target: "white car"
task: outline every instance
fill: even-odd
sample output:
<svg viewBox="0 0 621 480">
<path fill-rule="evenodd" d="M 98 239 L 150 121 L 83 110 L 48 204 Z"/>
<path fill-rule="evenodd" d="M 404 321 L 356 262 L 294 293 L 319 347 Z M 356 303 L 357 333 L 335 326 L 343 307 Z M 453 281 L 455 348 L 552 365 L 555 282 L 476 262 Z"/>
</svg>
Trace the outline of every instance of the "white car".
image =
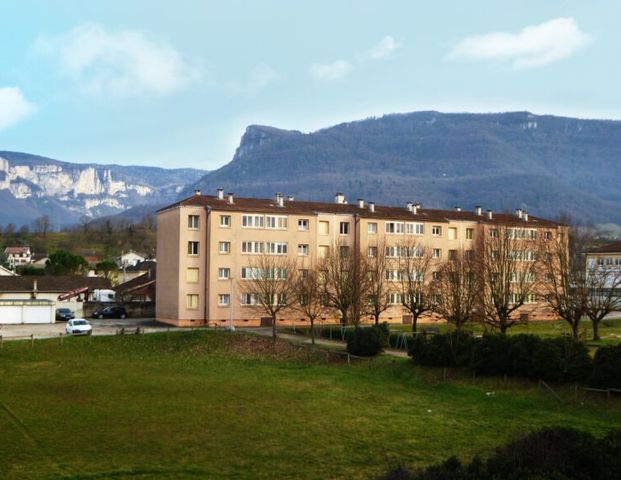
<svg viewBox="0 0 621 480">
<path fill-rule="evenodd" d="M 80 334 L 85 335 L 90 335 L 92 332 L 92 327 L 88 321 L 84 319 L 73 319 L 68 321 L 65 330 L 68 335 L 76 335 Z"/>
</svg>

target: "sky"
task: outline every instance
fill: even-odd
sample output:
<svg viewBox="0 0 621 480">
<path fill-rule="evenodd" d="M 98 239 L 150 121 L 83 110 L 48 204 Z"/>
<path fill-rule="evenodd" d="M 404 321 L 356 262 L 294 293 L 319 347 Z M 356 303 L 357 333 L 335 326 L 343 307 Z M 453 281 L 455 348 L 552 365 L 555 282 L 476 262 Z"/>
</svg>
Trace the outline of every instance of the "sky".
<svg viewBox="0 0 621 480">
<path fill-rule="evenodd" d="M 430 110 L 449 112 L 476 112 L 521 111 L 591 118 L 621 119 L 621 63 L 619 58 L 621 1 L 513 0 L 424 1 L 414 0 L 307 0 L 202 1 L 196 0 L 1 0 L 0 9 L 0 150 L 22 151 L 71 162 L 216 169 L 230 161 L 247 125 L 258 124 L 308 132 L 340 123 L 391 113 Z"/>
</svg>

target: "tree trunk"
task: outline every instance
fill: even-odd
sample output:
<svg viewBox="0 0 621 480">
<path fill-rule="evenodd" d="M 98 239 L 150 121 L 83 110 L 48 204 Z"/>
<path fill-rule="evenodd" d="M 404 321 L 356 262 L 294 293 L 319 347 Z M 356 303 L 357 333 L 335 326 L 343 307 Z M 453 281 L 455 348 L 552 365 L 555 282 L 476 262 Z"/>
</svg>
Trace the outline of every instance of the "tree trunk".
<svg viewBox="0 0 621 480">
<path fill-rule="evenodd" d="M 579 320 L 577 321 L 574 320 L 571 324 L 573 338 L 577 340 L 579 336 Z"/>
<path fill-rule="evenodd" d="M 315 332 L 314 319 L 312 318 L 310 319 L 311 331 L 311 341 L 312 345 L 315 345 Z"/>
<path fill-rule="evenodd" d="M 417 324 L 418 316 L 413 314 L 412 317 L 412 332 L 415 333 L 417 332 Z"/>
<path fill-rule="evenodd" d="M 592 319 L 593 335 L 593 341 L 597 341 L 600 340 L 599 331 L 599 324 L 600 320 L 598 319 Z"/>
<path fill-rule="evenodd" d="M 500 332 L 505 335 L 509 327 L 507 322 L 501 320 L 499 324 Z"/>
<path fill-rule="evenodd" d="M 276 321 L 276 315 L 272 316 L 272 336 L 274 340 L 277 338 Z"/>
<path fill-rule="evenodd" d="M 379 314 L 374 314 L 375 321 L 375 325 L 378 325 L 379 323 Z"/>
</svg>

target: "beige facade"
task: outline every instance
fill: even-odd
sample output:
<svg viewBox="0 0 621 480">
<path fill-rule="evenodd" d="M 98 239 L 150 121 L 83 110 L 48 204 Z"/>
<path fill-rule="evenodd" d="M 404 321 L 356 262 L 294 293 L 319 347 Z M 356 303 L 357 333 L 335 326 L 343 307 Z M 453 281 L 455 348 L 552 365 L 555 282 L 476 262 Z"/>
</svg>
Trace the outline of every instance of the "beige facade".
<svg viewBox="0 0 621 480">
<path fill-rule="evenodd" d="M 472 211 L 424 209 L 410 204 L 402 208 L 377 206 L 360 201 L 349 205 L 338 194 L 334 203 L 303 202 L 282 197 L 271 199 L 238 198 L 221 192 L 216 196 L 197 195 L 158 211 L 157 247 L 158 273 L 156 300 L 156 316 L 159 321 L 181 326 L 218 325 L 255 326 L 260 323 L 261 314 L 243 303 L 244 270 L 252 265 L 252 257 L 264 252 L 285 256 L 296 262 L 298 269 L 308 268 L 336 245 L 358 250 L 361 255 L 367 255 L 370 247 L 394 247 L 408 240 L 424 246 L 435 253 L 433 262 L 437 264 L 459 250 L 474 250 L 479 237 L 499 225 L 512 225 L 521 229 L 555 231 L 560 225 L 539 218 L 486 212 L 478 208 Z M 406 313 L 395 295 L 395 302 L 382 316 L 383 320 L 401 323 Z M 278 320 L 284 322 L 301 321 L 299 314 L 285 313 Z M 546 310 L 540 303 L 523 306 L 532 313 Z M 395 282 L 392 288 L 389 281 L 386 289 L 398 293 L 400 287 Z M 392 263 L 398 266 L 398 260 L 392 259 Z"/>
</svg>

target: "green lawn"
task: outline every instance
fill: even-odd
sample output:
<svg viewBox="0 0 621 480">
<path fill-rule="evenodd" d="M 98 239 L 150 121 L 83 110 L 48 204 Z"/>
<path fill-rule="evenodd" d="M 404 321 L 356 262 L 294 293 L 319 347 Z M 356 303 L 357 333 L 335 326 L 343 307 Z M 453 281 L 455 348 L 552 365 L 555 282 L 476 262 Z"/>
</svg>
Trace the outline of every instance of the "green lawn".
<svg viewBox="0 0 621 480">
<path fill-rule="evenodd" d="M 415 367 L 406 360 L 381 357 L 369 365 L 307 364 L 304 353 L 290 353 L 286 344 L 273 348 L 270 339 L 220 332 L 198 331 L 181 333 L 66 339 L 62 346 L 58 340 L 37 341 L 33 350 L 28 342 L 5 342 L 0 354 L 0 478 L 159 479 L 202 478 L 295 479 L 369 479 L 387 467 L 387 459 L 415 466 L 431 464 L 454 454 L 464 458 L 485 453 L 510 438 L 546 424 L 571 426 L 601 434 L 621 423 L 621 401 L 595 398 L 561 405 L 533 384 L 480 379 L 473 385 L 469 379 L 440 382 L 438 371 Z"/>
</svg>

